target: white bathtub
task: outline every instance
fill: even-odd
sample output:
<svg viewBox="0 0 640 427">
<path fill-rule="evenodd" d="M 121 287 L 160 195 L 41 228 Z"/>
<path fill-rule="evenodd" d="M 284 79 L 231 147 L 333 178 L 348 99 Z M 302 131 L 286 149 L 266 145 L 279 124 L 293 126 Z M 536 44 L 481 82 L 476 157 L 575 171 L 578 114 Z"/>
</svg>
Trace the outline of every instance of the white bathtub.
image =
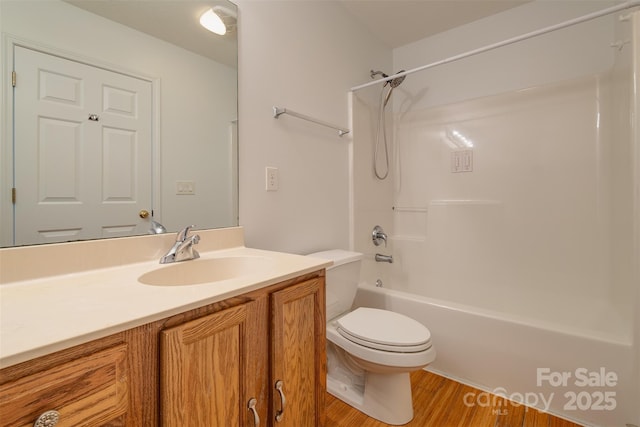
<svg viewBox="0 0 640 427">
<path fill-rule="evenodd" d="M 578 329 L 574 333 L 565 328 L 556 328 L 551 324 L 541 324 L 514 316 L 436 300 L 395 290 L 360 284 L 354 305 L 388 309 L 405 314 L 421 322 L 430 329 L 438 357 L 427 369 L 483 390 L 489 391 L 587 425 L 624 427 L 626 423 L 637 424 L 637 402 L 633 399 L 634 353 L 632 344 L 589 336 Z M 487 394 L 463 396 L 468 405 L 493 405 Z M 502 408 L 494 407 L 497 414 Z"/>
</svg>

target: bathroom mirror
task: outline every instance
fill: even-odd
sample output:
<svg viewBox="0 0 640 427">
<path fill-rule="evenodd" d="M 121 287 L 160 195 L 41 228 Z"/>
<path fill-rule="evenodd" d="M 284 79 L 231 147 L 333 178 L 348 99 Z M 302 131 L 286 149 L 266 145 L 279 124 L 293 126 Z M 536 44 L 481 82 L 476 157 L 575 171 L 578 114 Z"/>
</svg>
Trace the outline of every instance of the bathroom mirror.
<svg viewBox="0 0 640 427">
<path fill-rule="evenodd" d="M 15 87 L 2 85 L 2 123 L 0 137 L 0 243 L 1 247 L 148 234 L 156 221 L 172 232 L 194 223 L 198 229 L 237 226 L 237 7 L 226 0 L 111 1 L 107 0 L 1 0 L 0 17 L 2 72 L 9 80 L 15 69 Z M 199 17 L 213 7 L 227 27 L 226 35 L 215 34 L 199 26 Z"/>
</svg>

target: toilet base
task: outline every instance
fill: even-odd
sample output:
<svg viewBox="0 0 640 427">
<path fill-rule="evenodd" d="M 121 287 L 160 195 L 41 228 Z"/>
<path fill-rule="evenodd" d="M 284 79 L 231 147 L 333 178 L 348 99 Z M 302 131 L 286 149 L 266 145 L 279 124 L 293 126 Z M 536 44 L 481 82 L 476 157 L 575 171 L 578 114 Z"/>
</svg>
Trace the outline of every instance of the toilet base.
<svg viewBox="0 0 640 427">
<path fill-rule="evenodd" d="M 413 412 L 411 386 L 409 373 L 381 374 L 366 372 L 364 387 L 345 383 L 330 375 L 327 376 L 327 391 L 336 397 L 358 410 L 375 419 L 391 425 L 404 425 L 413 419 Z"/>
</svg>

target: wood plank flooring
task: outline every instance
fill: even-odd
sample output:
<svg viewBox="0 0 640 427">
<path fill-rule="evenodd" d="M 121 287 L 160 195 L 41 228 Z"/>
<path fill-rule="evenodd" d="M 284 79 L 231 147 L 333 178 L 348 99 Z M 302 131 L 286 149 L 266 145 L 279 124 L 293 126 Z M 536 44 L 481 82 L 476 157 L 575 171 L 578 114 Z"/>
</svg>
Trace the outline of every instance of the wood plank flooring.
<svg viewBox="0 0 640 427">
<path fill-rule="evenodd" d="M 412 427 L 551 427 L 580 427 L 580 425 L 521 405 L 516 405 L 502 398 L 496 396 L 491 405 L 465 405 L 464 395 L 470 392 L 478 394 L 482 391 L 435 374 L 420 370 L 411 374 L 414 409 L 414 419 L 405 426 Z M 384 427 L 389 425 L 373 419 L 354 409 L 345 403 L 327 393 L 326 427 Z"/>
</svg>

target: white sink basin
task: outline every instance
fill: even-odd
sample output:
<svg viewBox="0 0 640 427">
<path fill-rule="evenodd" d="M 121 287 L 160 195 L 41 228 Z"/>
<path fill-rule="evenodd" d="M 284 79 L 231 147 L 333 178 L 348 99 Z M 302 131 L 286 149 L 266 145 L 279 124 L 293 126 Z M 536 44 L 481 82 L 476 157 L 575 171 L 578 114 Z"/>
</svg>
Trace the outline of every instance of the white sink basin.
<svg viewBox="0 0 640 427">
<path fill-rule="evenodd" d="M 225 257 L 184 261 L 159 268 L 139 276 L 138 281 L 143 284 L 161 286 L 174 286 L 193 285 L 216 282 L 224 280 L 232 279 L 264 272 L 272 266 L 273 261 L 266 257 L 252 256 L 236 256 L 232 257 Z"/>
</svg>

